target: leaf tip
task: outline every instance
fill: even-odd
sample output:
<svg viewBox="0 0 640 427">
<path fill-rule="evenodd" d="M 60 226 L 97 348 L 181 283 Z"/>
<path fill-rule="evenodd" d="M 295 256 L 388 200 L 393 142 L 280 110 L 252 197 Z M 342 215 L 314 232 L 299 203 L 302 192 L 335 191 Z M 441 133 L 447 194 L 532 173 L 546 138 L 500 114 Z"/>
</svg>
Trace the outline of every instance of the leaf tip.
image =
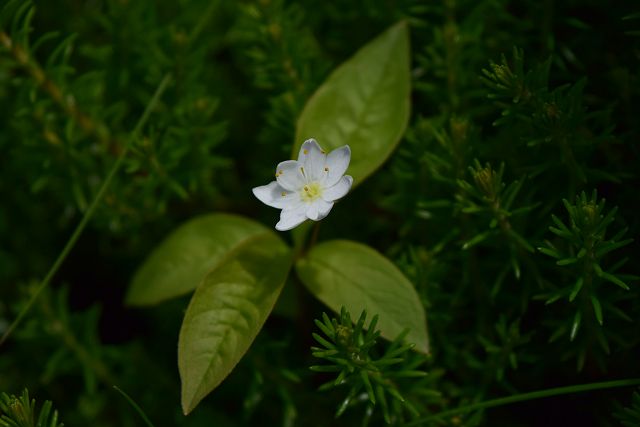
<svg viewBox="0 0 640 427">
<path fill-rule="evenodd" d="M 429 338 L 428 334 L 425 330 L 421 335 L 420 339 L 414 339 L 416 338 L 414 335 L 413 340 L 405 340 L 405 342 L 411 341 L 412 345 L 411 349 L 415 351 L 423 354 L 429 356 L 431 355 L 430 348 Z"/>
<path fill-rule="evenodd" d="M 184 416 L 188 416 L 192 410 L 193 408 L 188 407 L 185 402 L 182 402 L 182 411 Z"/>
<path fill-rule="evenodd" d="M 183 384 L 183 389 L 181 395 L 181 403 L 182 411 L 185 416 L 189 415 L 195 408 L 199 403 L 202 398 L 192 393 L 188 396 Z"/>
</svg>

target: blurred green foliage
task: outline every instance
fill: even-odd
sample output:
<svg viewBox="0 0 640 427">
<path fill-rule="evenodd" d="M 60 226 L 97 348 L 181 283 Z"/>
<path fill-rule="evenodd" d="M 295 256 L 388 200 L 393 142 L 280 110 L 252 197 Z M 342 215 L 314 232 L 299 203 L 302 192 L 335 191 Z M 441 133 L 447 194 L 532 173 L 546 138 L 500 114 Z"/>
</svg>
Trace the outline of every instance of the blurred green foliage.
<svg viewBox="0 0 640 427">
<path fill-rule="evenodd" d="M 294 142 L 295 124 L 305 102 L 333 68 L 382 31 L 402 18 L 410 24 L 413 87 L 410 125 L 402 141 L 386 165 L 338 205 L 320 227 L 319 238 L 348 238 L 369 244 L 392 259 L 414 284 L 427 311 L 432 356 L 419 369 L 428 372 L 427 380 L 394 382 L 391 389 L 412 397 L 413 409 L 423 416 L 496 396 L 568 384 L 640 376 L 639 294 L 637 258 L 640 112 L 640 15 L 632 2 L 467 0 L 419 1 L 252 1 L 49 0 L 1 2 L 0 23 L 0 334 L 16 317 L 94 197 L 162 77 L 171 72 L 173 79 L 75 249 L 14 334 L 0 348 L 0 391 L 15 395 L 26 387 L 39 401 L 52 400 L 67 425 L 139 426 L 138 414 L 110 386 L 117 385 L 134 399 L 157 425 L 325 425 L 384 424 L 384 411 L 368 413 L 366 400 L 334 420 L 335 408 L 348 397 L 349 389 L 316 390 L 327 378 L 312 371 L 312 322 L 324 309 L 290 282 L 269 321 L 233 374 L 188 417 L 181 415 L 175 343 L 186 302 L 183 298 L 146 310 L 125 308 L 122 301 L 133 271 L 163 236 L 186 218 L 212 211 L 240 213 L 270 225 L 277 214 L 254 199 L 249 190 L 271 178 L 273 165 L 288 157 Z M 435 425 L 617 425 L 632 422 L 638 404 L 614 418 L 609 395 L 594 393 L 570 399 L 556 398 L 438 421 Z M 378 343 L 380 353 L 393 352 L 394 344 Z M 399 363 L 398 370 L 413 369 L 410 360 Z M 614 395 L 628 402 L 629 390 Z"/>
<path fill-rule="evenodd" d="M 640 422 L 640 393 L 637 391 L 633 393 L 631 403 L 628 407 L 623 407 L 619 404 L 617 405 L 618 407 L 614 415 L 620 422 L 622 426 L 627 427 L 632 427 L 638 425 Z"/>
</svg>

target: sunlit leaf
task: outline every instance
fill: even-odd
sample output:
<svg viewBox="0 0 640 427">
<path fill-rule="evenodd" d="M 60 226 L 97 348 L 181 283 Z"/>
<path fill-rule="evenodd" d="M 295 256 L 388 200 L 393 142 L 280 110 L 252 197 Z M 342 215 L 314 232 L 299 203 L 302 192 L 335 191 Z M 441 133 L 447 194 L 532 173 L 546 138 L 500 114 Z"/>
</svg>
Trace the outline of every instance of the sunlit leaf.
<svg viewBox="0 0 640 427">
<path fill-rule="evenodd" d="M 410 328 L 406 340 L 417 345 L 415 349 L 428 354 L 429 348 L 425 312 L 418 295 L 411 283 L 393 263 L 373 249 L 365 245 L 345 240 L 333 240 L 316 245 L 306 256 L 297 262 L 296 269 L 302 281 L 312 294 L 336 312 L 340 312 L 342 305 L 351 313 L 359 313 L 365 310 L 369 313 L 379 315 L 377 327 L 385 338 L 393 340 L 406 328 Z"/>
<path fill-rule="evenodd" d="M 401 138 L 408 122 L 410 111 L 410 73 L 409 32 L 406 22 L 400 22 L 366 45 L 333 72 L 308 101 L 298 121 L 293 156 L 296 157 L 300 146 L 304 140 L 313 137 L 328 151 L 347 144 L 351 147 L 352 157 L 348 172 L 354 179 L 354 185 L 358 185 L 387 159 Z"/>
<path fill-rule="evenodd" d="M 182 386 L 182 406 L 185 414 L 191 412 L 203 398 L 219 385 L 232 370 L 251 345 L 272 309 L 282 288 L 289 270 L 291 261 L 290 250 L 273 232 L 269 232 L 244 243 L 235 251 L 233 257 L 228 257 L 206 276 L 195 292 L 186 311 L 180 333 L 178 349 L 178 362 Z"/>
<path fill-rule="evenodd" d="M 127 303 L 133 305 L 151 305 L 192 291 L 200 284 L 207 273 L 213 269 L 230 253 L 249 239 L 271 231 L 261 224 L 239 216 L 224 214 L 212 214 L 194 218 L 173 231 L 163 242 L 159 244 L 135 274 L 126 298 Z"/>
</svg>

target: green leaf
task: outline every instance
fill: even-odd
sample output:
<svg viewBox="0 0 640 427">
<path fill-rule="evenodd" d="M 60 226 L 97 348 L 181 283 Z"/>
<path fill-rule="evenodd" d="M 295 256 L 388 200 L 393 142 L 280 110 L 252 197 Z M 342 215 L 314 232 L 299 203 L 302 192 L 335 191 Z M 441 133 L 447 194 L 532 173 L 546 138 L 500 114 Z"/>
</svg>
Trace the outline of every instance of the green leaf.
<svg viewBox="0 0 640 427">
<path fill-rule="evenodd" d="M 624 282 L 614 275 L 604 271 L 601 268 L 598 264 L 594 264 L 594 270 L 597 276 L 603 279 L 615 284 L 625 290 L 630 290 L 629 286 Z"/>
<path fill-rule="evenodd" d="M 553 248 L 539 247 L 538 246 L 538 251 L 546 255 L 556 258 L 561 258 L 562 256 L 558 251 Z"/>
<path fill-rule="evenodd" d="M 295 266 L 301 280 L 311 293 L 333 310 L 338 313 L 343 305 L 350 313 L 359 313 L 365 310 L 369 313 L 380 315 L 377 326 L 383 337 L 393 341 L 406 327 L 410 329 L 405 341 L 416 343 L 416 349 L 425 353 L 429 353 L 429 348 L 425 313 L 419 297 L 411 283 L 393 263 L 373 249 L 365 245 L 345 240 L 335 240 L 322 243 L 312 248 L 305 258 L 300 259 Z"/>
<path fill-rule="evenodd" d="M 495 230 L 488 230 L 477 235 L 467 241 L 462 245 L 462 249 L 465 250 L 469 249 L 474 246 L 484 241 L 485 240 L 489 237 L 495 234 Z"/>
<path fill-rule="evenodd" d="M 533 253 L 534 249 L 528 241 L 523 237 L 522 236 L 512 229 L 507 229 L 507 233 L 515 240 L 526 250 L 531 253 Z"/>
<path fill-rule="evenodd" d="M 569 301 L 572 303 L 580 291 L 583 285 L 584 281 L 583 277 L 579 277 L 574 285 L 573 289 L 569 297 Z"/>
<path fill-rule="evenodd" d="M 271 231 L 249 240 L 236 249 L 233 257 L 228 257 L 206 276 L 195 292 L 186 311 L 180 332 L 178 348 L 178 362 L 182 386 L 182 406 L 185 414 L 191 412 L 203 398 L 222 382 L 235 366 L 248 349 L 262 327 L 273 307 L 286 279 L 291 263 L 291 250 Z"/>
<path fill-rule="evenodd" d="M 581 312 L 577 311 L 573 320 L 570 335 L 570 341 L 574 341 L 575 338 L 579 329 L 581 322 Z"/>
<path fill-rule="evenodd" d="M 400 140 L 408 123 L 410 112 L 410 79 L 409 31 L 405 21 L 395 25 L 366 45 L 333 72 L 308 101 L 298 120 L 293 154 L 295 158 L 303 141 L 311 137 L 316 138 L 322 147 L 328 151 L 348 144 L 353 152 L 348 174 L 354 177 L 354 185 L 359 185 L 376 169 L 384 163 Z"/>
<path fill-rule="evenodd" d="M 608 242 L 604 244 L 597 250 L 595 254 L 596 258 L 600 258 L 609 252 L 625 246 L 632 242 L 635 239 L 627 239 L 617 242 Z"/>
<path fill-rule="evenodd" d="M 575 257 L 571 257 L 569 258 L 565 258 L 557 261 L 556 264 L 560 266 L 569 265 L 577 262 L 578 260 L 579 259 Z"/>
<path fill-rule="evenodd" d="M 601 305 L 599 301 L 595 296 L 591 296 L 591 300 L 594 311 L 595 316 L 598 322 L 602 327 L 603 324 L 603 318 Z"/>
<path fill-rule="evenodd" d="M 256 222 L 239 216 L 224 214 L 211 214 L 194 218 L 177 228 L 161 243 L 155 249 L 135 274 L 126 297 L 127 305 L 151 305 L 191 292 L 200 284 L 207 273 L 213 269 L 233 250 L 247 241 L 269 232 L 267 228 Z"/>
<path fill-rule="evenodd" d="M 557 294 L 553 295 L 550 297 L 545 301 L 545 305 L 549 305 L 559 300 L 563 295 L 562 293 L 555 293 Z"/>
<path fill-rule="evenodd" d="M 569 232 L 567 232 L 561 229 L 556 228 L 552 226 L 550 226 L 549 229 L 551 232 L 561 237 L 568 238 L 572 238 L 573 236 L 574 235 Z"/>
<path fill-rule="evenodd" d="M 567 228 L 567 227 L 559 218 L 552 214 L 552 219 L 557 227 L 549 226 L 548 229 L 555 234 L 559 236 L 564 238 L 571 239 L 575 237 L 573 232 Z"/>
</svg>

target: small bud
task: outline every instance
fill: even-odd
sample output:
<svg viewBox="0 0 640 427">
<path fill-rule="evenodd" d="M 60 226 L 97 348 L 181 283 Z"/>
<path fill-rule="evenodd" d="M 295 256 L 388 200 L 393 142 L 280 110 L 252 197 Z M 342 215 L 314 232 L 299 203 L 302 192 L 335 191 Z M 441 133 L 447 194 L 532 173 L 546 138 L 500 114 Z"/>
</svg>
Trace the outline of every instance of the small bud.
<svg viewBox="0 0 640 427">
<path fill-rule="evenodd" d="M 338 325 L 336 329 L 336 341 L 343 346 L 347 347 L 351 345 L 352 333 L 353 332 L 351 328 L 343 325 Z"/>
<path fill-rule="evenodd" d="M 485 196 L 491 200 L 495 200 L 498 192 L 500 183 L 496 181 L 496 174 L 494 170 L 488 165 L 487 166 L 477 169 L 473 171 L 473 178 L 478 188 L 482 191 Z"/>
</svg>

